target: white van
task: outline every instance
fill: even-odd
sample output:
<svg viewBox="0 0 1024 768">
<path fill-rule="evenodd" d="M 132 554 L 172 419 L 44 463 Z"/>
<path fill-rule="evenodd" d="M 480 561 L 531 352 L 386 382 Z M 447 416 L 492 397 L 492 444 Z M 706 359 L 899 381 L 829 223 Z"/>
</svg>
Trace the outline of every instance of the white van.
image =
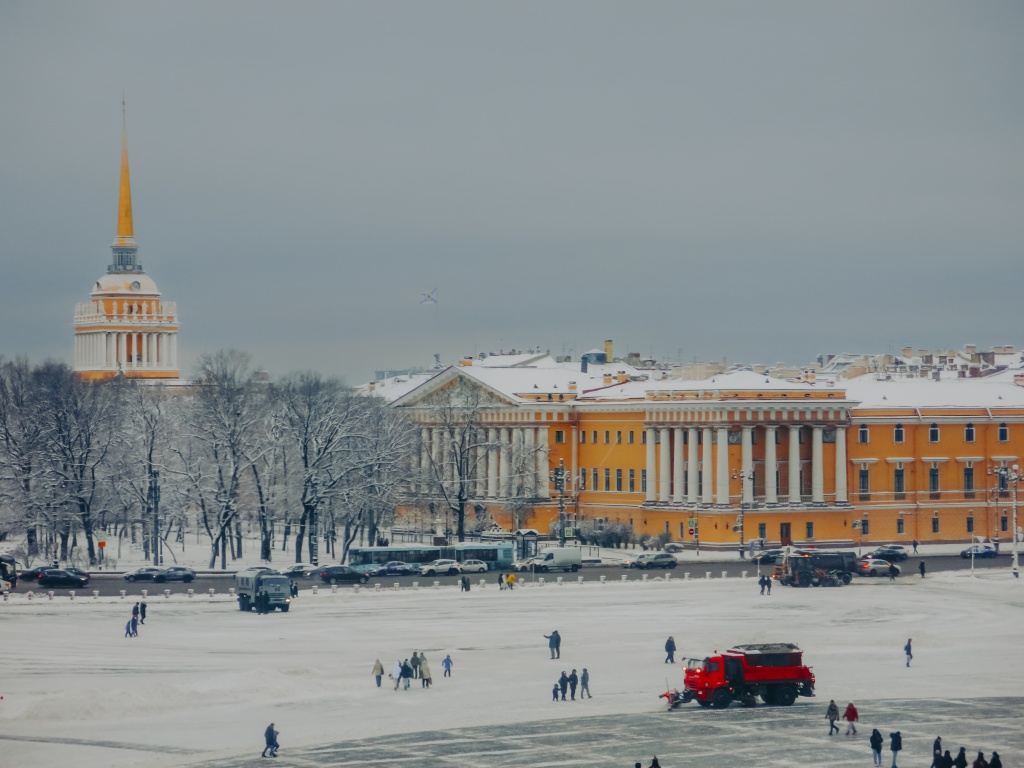
<svg viewBox="0 0 1024 768">
<path fill-rule="evenodd" d="M 559 570 L 575 572 L 579 570 L 582 565 L 582 553 L 578 547 L 559 547 L 543 549 L 533 558 L 526 562 L 521 570 L 533 570 L 541 573 L 550 571 Z"/>
</svg>

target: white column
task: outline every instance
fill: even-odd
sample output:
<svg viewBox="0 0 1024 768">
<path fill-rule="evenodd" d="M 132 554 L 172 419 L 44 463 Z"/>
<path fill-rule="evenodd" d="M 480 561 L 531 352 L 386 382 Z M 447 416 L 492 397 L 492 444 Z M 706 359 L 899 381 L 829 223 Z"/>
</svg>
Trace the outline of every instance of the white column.
<svg viewBox="0 0 1024 768">
<path fill-rule="evenodd" d="M 530 466 L 534 468 L 533 478 L 527 478 L 527 483 L 531 479 L 538 496 L 542 487 L 536 476 L 535 468 L 536 466 L 536 459 L 535 452 L 536 448 L 535 433 L 535 428 L 531 426 L 522 429 L 523 453 L 523 471 L 526 472 Z"/>
<path fill-rule="evenodd" d="M 119 362 L 124 370 L 128 370 L 127 349 L 127 333 L 123 332 L 118 332 L 119 348 Z"/>
<path fill-rule="evenodd" d="M 683 500 L 684 476 L 684 430 L 680 427 L 676 427 L 673 432 L 673 477 L 672 500 L 673 504 L 681 504 Z"/>
<path fill-rule="evenodd" d="M 812 429 L 812 503 L 817 504 L 824 504 L 824 499 L 823 452 L 823 426 L 819 425 L 815 425 Z"/>
<path fill-rule="evenodd" d="M 149 342 L 150 334 L 145 332 L 139 334 L 141 343 L 140 342 L 141 350 L 141 368 L 149 368 Z"/>
<path fill-rule="evenodd" d="M 788 500 L 790 504 L 801 504 L 800 473 L 800 447 L 799 443 L 800 425 L 789 425 L 789 462 L 788 466 L 789 486 L 789 491 Z"/>
<path fill-rule="evenodd" d="M 753 426 L 741 426 L 741 460 L 742 486 L 741 498 L 743 504 L 749 505 L 753 503 L 753 489 L 754 485 L 753 474 L 752 438 Z"/>
<path fill-rule="evenodd" d="M 498 465 L 497 432 L 496 428 L 489 428 L 487 440 L 489 446 L 487 460 L 487 479 L 486 496 L 490 499 L 496 498 L 497 494 L 498 476 Z"/>
<path fill-rule="evenodd" d="M 697 504 L 698 476 L 700 461 L 698 450 L 698 430 L 692 426 L 687 433 L 687 491 L 686 498 L 689 505 Z"/>
<path fill-rule="evenodd" d="M 545 424 L 537 429 L 537 435 L 536 468 L 538 487 L 542 489 L 549 489 L 549 449 L 548 428 Z M 544 496 L 549 495 L 545 492 Z"/>
<path fill-rule="evenodd" d="M 702 435 L 702 453 L 701 482 L 702 496 L 701 500 L 703 504 L 711 504 L 713 498 L 712 494 L 713 488 L 712 457 L 713 433 L 711 427 L 704 427 Z"/>
<path fill-rule="evenodd" d="M 777 472 L 778 468 L 776 439 L 777 435 L 777 426 L 766 426 L 765 443 L 765 501 L 767 505 L 776 505 L 778 501 Z"/>
<path fill-rule="evenodd" d="M 510 493 L 511 486 L 510 482 L 511 464 L 512 440 L 512 430 L 508 428 L 499 428 L 499 440 L 501 444 L 499 459 L 499 480 L 498 497 L 504 497 Z"/>
<path fill-rule="evenodd" d="M 659 431 L 660 444 L 658 478 L 658 498 L 659 502 L 668 502 L 670 493 L 670 440 L 669 436 L 670 432 L 667 427 L 661 427 Z"/>
<path fill-rule="evenodd" d="M 177 369 L 178 365 L 177 360 L 177 338 L 176 333 L 169 334 L 170 339 L 170 365 L 172 369 Z"/>
<path fill-rule="evenodd" d="M 848 505 L 847 476 L 846 439 L 847 427 L 836 427 L 836 434 L 835 446 L 836 456 L 836 492 L 835 503 L 838 505 Z"/>
<path fill-rule="evenodd" d="M 720 506 L 729 506 L 729 472 L 728 449 L 728 427 L 718 427 L 717 432 L 717 472 L 716 495 L 716 504 Z"/>
<path fill-rule="evenodd" d="M 655 430 L 647 427 L 646 434 L 646 488 L 645 503 L 653 502 L 656 498 L 656 489 L 655 485 L 656 481 Z"/>
</svg>

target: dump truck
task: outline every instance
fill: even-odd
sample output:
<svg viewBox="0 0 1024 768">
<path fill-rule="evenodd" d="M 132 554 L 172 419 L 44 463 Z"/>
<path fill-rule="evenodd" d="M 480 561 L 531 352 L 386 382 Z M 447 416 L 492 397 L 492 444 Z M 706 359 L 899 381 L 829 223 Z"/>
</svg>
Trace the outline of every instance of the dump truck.
<svg viewBox="0 0 1024 768">
<path fill-rule="evenodd" d="M 792 551 L 786 554 L 781 561 L 776 563 L 772 578 L 785 585 L 801 587 L 820 586 L 843 586 L 851 582 L 857 559 L 855 553 L 847 552 Z"/>
<path fill-rule="evenodd" d="M 235 588 L 240 611 L 251 611 L 256 605 L 256 597 L 261 592 L 268 594 L 270 610 L 279 609 L 283 612 L 289 611 L 291 599 L 291 580 L 275 570 L 265 569 L 253 569 L 237 572 L 235 579 Z"/>
<path fill-rule="evenodd" d="M 795 644 L 786 643 L 737 645 L 723 653 L 716 652 L 702 659 L 687 659 L 685 666 L 684 691 L 669 692 L 668 698 L 671 708 L 695 699 L 701 707 L 726 708 L 734 701 L 739 701 L 746 706 L 754 706 L 758 697 L 768 705 L 791 706 L 798 696 L 814 696 L 815 678 L 810 668 L 803 664 L 801 651 Z"/>
</svg>

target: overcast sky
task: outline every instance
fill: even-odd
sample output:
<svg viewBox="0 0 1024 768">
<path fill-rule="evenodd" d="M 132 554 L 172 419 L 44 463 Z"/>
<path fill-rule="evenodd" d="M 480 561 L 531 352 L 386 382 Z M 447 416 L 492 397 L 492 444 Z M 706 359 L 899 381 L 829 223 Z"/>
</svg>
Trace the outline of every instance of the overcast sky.
<svg viewBox="0 0 1024 768">
<path fill-rule="evenodd" d="M 360 382 L 382 367 L 429 365 L 436 350 L 447 363 L 462 355 L 533 346 L 576 355 L 611 338 L 618 352 L 654 353 L 659 359 L 805 363 L 822 352 L 1021 343 L 1024 221 L 1024 11 L 1022 3 L 623 2 L 91 3 L 5 0 L 0 9 L 0 355 L 71 359 L 73 309 L 107 267 L 115 231 L 123 88 L 127 96 L 135 229 L 142 264 L 183 318 L 179 346 L 187 370 L 197 353 L 239 347 L 274 374 L 310 368 Z M 419 305 L 421 293 L 437 288 L 438 305 Z"/>
</svg>

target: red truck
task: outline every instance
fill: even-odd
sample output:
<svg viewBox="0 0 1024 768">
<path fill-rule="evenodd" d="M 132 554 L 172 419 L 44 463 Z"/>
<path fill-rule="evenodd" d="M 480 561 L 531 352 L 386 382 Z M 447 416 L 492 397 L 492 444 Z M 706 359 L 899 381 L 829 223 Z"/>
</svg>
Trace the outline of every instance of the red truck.
<svg viewBox="0 0 1024 768">
<path fill-rule="evenodd" d="M 792 705 L 798 696 L 814 696 L 815 678 L 810 668 L 802 664 L 802 652 L 796 645 L 787 643 L 737 645 L 723 653 L 717 652 L 703 659 L 686 659 L 684 691 L 664 694 L 671 708 L 694 699 L 703 707 L 726 708 L 735 699 L 747 706 L 754 706 L 758 696 L 767 704 L 785 706 Z"/>
</svg>

